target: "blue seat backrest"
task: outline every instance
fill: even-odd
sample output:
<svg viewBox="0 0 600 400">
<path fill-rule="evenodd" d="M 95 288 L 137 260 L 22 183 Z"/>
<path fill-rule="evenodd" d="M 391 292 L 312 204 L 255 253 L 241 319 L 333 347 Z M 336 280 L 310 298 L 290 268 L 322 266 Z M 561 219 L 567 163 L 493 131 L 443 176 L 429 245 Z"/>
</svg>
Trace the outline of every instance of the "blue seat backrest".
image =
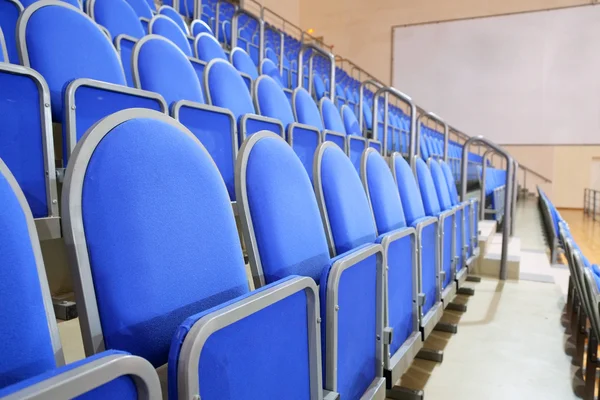
<svg viewBox="0 0 600 400">
<path fill-rule="evenodd" d="M 256 67 L 254 63 L 250 57 L 243 49 L 237 47 L 232 50 L 230 55 L 230 59 L 232 64 L 237 70 L 250 76 L 250 78 L 254 81 L 259 77 L 258 72 Z"/>
<path fill-rule="evenodd" d="M 410 226 L 416 221 L 426 216 L 419 189 L 411 168 L 404 158 L 400 156 L 396 156 L 394 159 L 393 169 L 396 182 L 402 203 L 405 216 L 407 222 Z"/>
<path fill-rule="evenodd" d="M 106 349 L 121 349 L 145 358 L 157 367 L 166 363 L 172 338 L 181 322 L 187 317 L 249 292 L 242 253 L 228 193 L 218 170 L 209 154 L 192 134 L 172 119 L 152 116 L 128 119 L 113 127 L 92 150 L 89 159 L 75 157 L 69 165 L 71 169 L 79 167 L 85 171 L 80 188 L 70 186 L 71 193 L 81 191 L 81 214 L 87 248 L 92 250 L 88 256 Z M 158 164 L 162 172 L 155 172 Z"/>
<path fill-rule="evenodd" d="M 368 150 L 363 156 L 366 163 L 365 169 L 363 169 L 363 182 L 366 182 L 366 189 L 368 192 L 379 234 L 384 234 L 406 226 L 406 221 L 400 196 L 391 171 L 385 159 L 375 150 Z"/>
<path fill-rule="evenodd" d="M 3 304 L 0 318 L 0 389 L 7 386 L 50 370 L 56 367 L 48 318 L 44 301 L 50 301 L 48 289 L 38 240 L 33 220 L 22 193 L 4 163 L 0 160 L 0 225 L 0 299 Z M 17 298 L 24 302 L 17 307 L 8 305 Z"/>
<path fill-rule="evenodd" d="M 420 190 L 425 212 L 429 216 L 438 216 L 441 210 L 440 205 L 430 170 L 425 162 L 421 158 L 417 158 L 416 165 L 416 173 L 419 184 Z"/>
<path fill-rule="evenodd" d="M 303 165 L 290 146 L 282 139 L 273 135 L 262 137 L 255 143 L 247 156 L 245 179 L 248 205 L 266 283 L 273 282 L 293 274 L 312 277 L 318 283 L 324 267 L 328 266 L 330 259 L 326 238 L 316 199 L 310 179 Z M 243 175 L 236 175 L 236 179 L 244 179 Z M 244 194 L 236 193 L 238 199 Z M 243 146 L 241 156 L 245 155 Z"/>
<path fill-rule="evenodd" d="M 60 0 L 75 7 L 81 10 L 83 8 L 82 7 L 81 3 L 77 0 Z M 23 7 L 26 8 L 30 6 L 32 4 L 41 0 L 22 0 L 20 1 Z"/>
<path fill-rule="evenodd" d="M 189 35 L 189 29 L 186 24 L 182 16 L 173 8 L 167 5 L 162 5 L 158 11 L 158 14 L 163 15 L 169 18 L 176 23 L 181 30 L 184 35 Z"/>
<path fill-rule="evenodd" d="M 326 92 L 326 88 L 322 78 L 321 77 L 317 72 L 313 76 L 313 86 L 316 98 L 319 100 L 325 96 Z"/>
<path fill-rule="evenodd" d="M 275 64 L 269 59 L 265 58 L 262 62 L 260 71 L 262 75 L 267 75 L 271 77 L 281 88 L 285 88 L 284 87 L 279 70 Z"/>
<path fill-rule="evenodd" d="M 442 210 L 446 211 L 451 209 L 453 205 L 449 191 L 448 184 L 445 176 L 441 166 L 438 161 L 432 160 L 430 163 L 431 176 L 432 176 L 440 206 Z"/>
<path fill-rule="evenodd" d="M 210 104 L 231 110 L 237 121 L 243 114 L 254 114 L 255 112 L 251 96 L 247 89 L 246 85 L 238 71 L 226 60 L 218 59 L 212 61 L 207 67 L 205 71 L 205 77 L 207 86 L 205 90 Z"/>
<path fill-rule="evenodd" d="M 342 108 L 342 115 L 344 123 L 346 133 L 349 135 L 363 136 L 359 123 L 354 113 L 350 107 L 345 104 Z"/>
<path fill-rule="evenodd" d="M 306 89 L 299 87 L 294 90 L 292 101 L 295 116 L 297 122 L 315 127 L 320 131 L 323 130 L 323 124 L 319 110 L 315 102 Z"/>
<path fill-rule="evenodd" d="M 195 37 L 195 44 L 196 58 L 197 58 L 207 63 L 214 59 L 220 59 L 228 61 L 228 59 L 222 47 L 217 41 L 214 36 L 208 33 L 202 33 Z"/>
<path fill-rule="evenodd" d="M 17 48 L 16 33 L 16 24 L 23 7 L 17 0 L 0 0 L 0 29 L 2 29 L 10 62 L 14 64 L 20 64 L 19 56 Z"/>
<path fill-rule="evenodd" d="M 196 37 L 198 34 L 203 33 L 208 33 L 214 36 L 212 29 L 211 29 L 207 23 L 201 20 L 194 20 L 191 25 L 191 30 L 192 36 Z"/>
<path fill-rule="evenodd" d="M 126 0 L 128 3 L 134 10 L 139 18 L 145 18 L 151 20 L 153 16 L 152 9 L 146 0 Z"/>
<path fill-rule="evenodd" d="M 334 104 L 329 98 L 323 97 L 319 102 L 321 114 L 323 119 L 324 128 L 330 130 L 337 132 L 346 134 L 346 130 L 339 111 Z"/>
<path fill-rule="evenodd" d="M 173 20 L 163 15 L 156 15 L 150 22 L 149 29 L 149 33 L 158 35 L 164 37 L 172 42 L 188 57 L 192 57 L 193 53 L 188 40 L 185 34 Z"/>
<path fill-rule="evenodd" d="M 315 172 L 319 175 L 319 179 L 315 179 L 315 187 L 322 192 L 326 208 L 326 212 L 331 231 L 336 254 L 341 254 L 367 243 L 374 243 L 377 235 L 375 223 L 365 190 L 358 174 L 353 164 L 343 151 L 337 146 L 331 143 L 324 143 L 319 147 L 315 161 L 318 168 Z"/>
<path fill-rule="evenodd" d="M 0 69 L 0 124 L 2 131 L 0 138 L 0 157 L 9 167 L 24 193 L 32 212 L 34 218 L 48 217 L 48 200 L 47 195 L 44 138 L 44 125 L 49 126 L 51 117 L 45 113 L 43 106 L 43 78 L 33 71 L 23 69 L 23 73 L 12 73 Z"/>
<path fill-rule="evenodd" d="M 255 107 L 257 112 L 261 115 L 277 119 L 282 122 L 283 125 L 286 130 L 288 125 L 295 122 L 294 115 L 288 100 L 279 84 L 273 80 L 270 76 L 263 75 L 258 78 L 255 87 Z"/>
<path fill-rule="evenodd" d="M 431 155 L 429 154 L 429 150 L 427 145 L 427 141 L 425 136 L 422 136 L 421 138 L 419 148 L 420 146 L 420 155 L 422 159 L 427 160 Z"/>
<path fill-rule="evenodd" d="M 29 66 L 42 74 L 48 84 L 51 94 L 51 100 L 53 119 L 59 123 L 63 118 L 63 97 L 62 92 L 68 83 L 77 78 L 88 78 L 122 85 L 126 85 L 124 72 L 115 49 L 110 41 L 100 29 L 97 24 L 79 10 L 62 2 L 37 2 L 24 11 L 20 20 L 20 27 L 25 29 L 24 43 L 28 60 L 24 65 Z"/>
<path fill-rule="evenodd" d="M 154 35 L 148 35 L 138 42 L 134 49 L 134 79 L 138 88 L 156 92 L 162 95 L 170 107 L 174 101 L 187 100 L 204 104 L 204 98 L 201 86 L 193 67 L 185 54 L 170 41 L 160 36 Z"/>
<path fill-rule="evenodd" d="M 446 162 L 442 161 L 440 164 L 444 174 L 446 178 L 447 183 L 451 201 L 453 205 L 458 205 L 460 202 L 457 188 L 454 177 L 450 168 Z"/>
<path fill-rule="evenodd" d="M 90 6 L 93 6 L 93 17 L 96 22 L 108 30 L 113 40 L 119 35 L 123 34 L 139 39 L 145 35 L 144 30 L 135 12 L 125 0 L 90 0 Z"/>
</svg>

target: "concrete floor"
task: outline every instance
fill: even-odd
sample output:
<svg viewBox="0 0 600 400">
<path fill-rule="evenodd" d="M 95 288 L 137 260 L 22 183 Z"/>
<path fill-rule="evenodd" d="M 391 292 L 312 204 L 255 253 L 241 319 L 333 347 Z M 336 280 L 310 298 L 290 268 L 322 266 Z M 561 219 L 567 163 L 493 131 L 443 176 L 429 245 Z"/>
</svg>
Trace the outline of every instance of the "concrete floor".
<svg viewBox="0 0 600 400">
<path fill-rule="evenodd" d="M 552 267 L 548 264 L 536 207 L 528 201 L 518 210 L 516 232 L 521 239 L 523 249 L 537 257 L 523 257 L 522 266 L 529 272 L 552 276 L 554 282 L 540 282 L 525 280 L 500 282 L 494 279 L 484 279 L 479 283 L 467 283 L 476 290 L 473 297 L 458 296 L 457 302 L 468 304 L 468 311 L 464 313 L 448 311 L 444 314 L 443 321 L 458 323 L 458 335 L 433 331 L 425 346 L 444 350 L 444 360 L 441 364 L 417 359 L 402 379 L 401 384 L 408 387 L 424 389 L 426 400 L 447 399 L 476 400 L 535 399 L 551 399 L 562 400 L 578 398 L 575 393 L 580 393 L 583 385 L 578 367 L 572 364 L 573 345 L 565 330 L 562 314 L 566 296 L 568 277 L 568 270 L 559 266 Z M 84 354 L 77 320 L 58 323 L 67 363 L 83 358 Z"/>
</svg>

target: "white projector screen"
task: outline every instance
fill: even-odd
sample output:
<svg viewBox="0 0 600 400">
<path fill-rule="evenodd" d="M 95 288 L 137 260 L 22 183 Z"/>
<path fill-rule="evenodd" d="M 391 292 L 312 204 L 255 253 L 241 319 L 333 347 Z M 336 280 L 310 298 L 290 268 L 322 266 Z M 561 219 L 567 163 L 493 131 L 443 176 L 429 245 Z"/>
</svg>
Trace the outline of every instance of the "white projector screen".
<svg viewBox="0 0 600 400">
<path fill-rule="evenodd" d="M 571 8 L 393 28 L 393 86 L 411 96 L 421 107 L 438 114 L 452 125 L 470 135 L 483 135 L 500 144 L 600 144 L 600 6 L 584 6 Z"/>
</svg>

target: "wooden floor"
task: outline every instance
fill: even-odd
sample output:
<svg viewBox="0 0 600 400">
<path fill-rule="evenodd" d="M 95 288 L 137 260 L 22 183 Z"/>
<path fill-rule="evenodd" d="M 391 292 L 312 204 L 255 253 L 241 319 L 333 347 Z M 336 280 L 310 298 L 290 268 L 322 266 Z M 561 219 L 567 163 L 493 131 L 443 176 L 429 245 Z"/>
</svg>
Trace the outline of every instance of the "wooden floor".
<svg viewBox="0 0 600 400">
<path fill-rule="evenodd" d="M 596 216 L 597 221 L 593 221 L 591 216 L 584 215 L 583 210 L 558 210 L 568 224 L 571 232 L 575 240 L 584 254 L 592 263 L 596 263 L 600 262 L 600 216 Z"/>
</svg>

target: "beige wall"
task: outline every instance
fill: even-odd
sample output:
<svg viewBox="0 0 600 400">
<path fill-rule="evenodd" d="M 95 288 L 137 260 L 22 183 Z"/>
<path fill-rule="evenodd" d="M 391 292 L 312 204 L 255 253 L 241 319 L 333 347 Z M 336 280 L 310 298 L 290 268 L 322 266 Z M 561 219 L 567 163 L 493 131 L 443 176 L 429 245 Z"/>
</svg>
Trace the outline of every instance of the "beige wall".
<svg viewBox="0 0 600 400">
<path fill-rule="evenodd" d="M 300 16 L 300 0 L 259 0 L 260 3 L 265 7 L 280 15 L 297 26 L 304 27 L 301 23 Z"/>
<path fill-rule="evenodd" d="M 576 5 L 589 4 L 594 0 L 416 0 L 300 0 L 300 19 L 303 29 L 313 28 L 315 36 L 323 36 L 326 43 L 333 44 L 335 53 L 351 60 L 384 82 L 390 83 L 392 36 L 392 26 L 440 21 L 563 7 Z"/>
</svg>

